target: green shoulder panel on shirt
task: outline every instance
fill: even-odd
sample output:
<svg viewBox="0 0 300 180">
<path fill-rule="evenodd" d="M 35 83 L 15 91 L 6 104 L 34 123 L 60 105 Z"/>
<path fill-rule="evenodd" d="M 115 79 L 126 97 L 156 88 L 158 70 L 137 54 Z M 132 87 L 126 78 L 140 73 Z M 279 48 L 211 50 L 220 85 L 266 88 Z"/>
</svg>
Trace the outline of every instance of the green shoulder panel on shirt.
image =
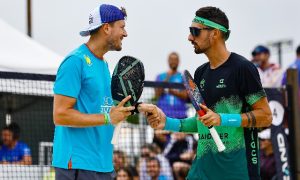
<svg viewBox="0 0 300 180">
<path fill-rule="evenodd" d="M 246 100 L 249 105 L 253 105 L 255 103 L 263 97 L 266 97 L 266 94 L 264 90 L 262 90 L 256 93 L 250 94 L 246 96 Z"/>
</svg>

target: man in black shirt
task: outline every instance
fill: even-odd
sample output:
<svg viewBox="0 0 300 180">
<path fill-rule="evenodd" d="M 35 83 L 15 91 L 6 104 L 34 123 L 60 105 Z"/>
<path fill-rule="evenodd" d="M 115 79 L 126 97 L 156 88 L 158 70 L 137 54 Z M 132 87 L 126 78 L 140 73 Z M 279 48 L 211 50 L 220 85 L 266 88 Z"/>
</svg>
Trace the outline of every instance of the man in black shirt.
<svg viewBox="0 0 300 180">
<path fill-rule="evenodd" d="M 158 108 L 154 105 L 145 104 L 140 106 L 138 110 L 146 112 L 148 121 L 153 128 L 182 132 L 199 133 L 197 156 L 194 161 L 188 175 L 187 179 L 207 180 L 232 179 L 238 180 L 260 179 L 257 132 L 256 128 L 269 126 L 272 120 L 272 116 L 265 93 L 262 87 L 257 69 L 252 63 L 243 57 L 227 50 L 225 43 L 230 34 L 228 18 L 223 11 L 215 7 L 203 7 L 197 11 L 190 28 L 190 34 L 188 39 L 193 45 L 196 54 L 205 54 L 208 58 L 209 62 L 202 65 L 195 71 L 194 78 L 197 85 L 207 105 L 200 105 L 206 112 L 205 116 L 180 119 L 176 119 L 168 117 Z M 226 147 L 225 151 L 219 153 L 207 127 L 212 125 L 215 126 L 217 131 Z"/>
</svg>

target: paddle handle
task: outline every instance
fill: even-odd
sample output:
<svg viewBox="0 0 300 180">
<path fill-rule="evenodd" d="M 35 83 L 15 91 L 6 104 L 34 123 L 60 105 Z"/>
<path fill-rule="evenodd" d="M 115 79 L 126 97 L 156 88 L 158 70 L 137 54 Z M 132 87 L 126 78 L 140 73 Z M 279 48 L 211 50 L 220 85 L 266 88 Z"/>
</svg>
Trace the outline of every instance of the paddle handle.
<svg viewBox="0 0 300 180">
<path fill-rule="evenodd" d="M 121 130 L 122 124 L 122 122 L 119 122 L 116 126 L 114 130 L 113 136 L 111 142 L 111 144 L 116 145 L 119 143 L 119 135 Z"/>
</svg>

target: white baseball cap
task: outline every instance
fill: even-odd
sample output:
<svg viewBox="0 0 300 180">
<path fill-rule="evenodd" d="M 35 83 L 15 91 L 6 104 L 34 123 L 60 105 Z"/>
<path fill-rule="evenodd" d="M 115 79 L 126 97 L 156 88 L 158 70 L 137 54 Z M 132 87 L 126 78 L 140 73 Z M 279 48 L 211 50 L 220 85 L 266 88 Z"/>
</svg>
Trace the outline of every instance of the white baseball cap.
<svg viewBox="0 0 300 180">
<path fill-rule="evenodd" d="M 126 12 L 122 9 L 122 10 L 115 6 L 106 4 L 102 4 L 97 7 L 92 11 L 90 12 L 89 17 L 89 24 L 87 28 L 85 28 L 85 30 L 80 31 L 80 35 L 82 36 L 86 36 L 90 35 L 90 31 L 94 30 L 101 26 L 102 24 L 116 21 L 120 20 L 124 20 L 126 16 Z"/>
</svg>

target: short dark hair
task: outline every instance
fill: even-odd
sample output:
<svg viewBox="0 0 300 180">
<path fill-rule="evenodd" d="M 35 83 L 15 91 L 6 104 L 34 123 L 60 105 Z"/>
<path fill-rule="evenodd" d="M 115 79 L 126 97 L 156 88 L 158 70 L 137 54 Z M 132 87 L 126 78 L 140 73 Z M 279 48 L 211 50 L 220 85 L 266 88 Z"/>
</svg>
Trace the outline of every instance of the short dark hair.
<svg viewBox="0 0 300 180">
<path fill-rule="evenodd" d="M 120 150 L 114 150 L 113 154 L 115 155 L 119 155 L 125 163 L 126 160 L 126 156 L 124 152 Z"/>
<path fill-rule="evenodd" d="M 179 59 L 179 54 L 176 52 L 174 51 L 170 53 L 169 56 L 174 55 L 178 57 Z"/>
<path fill-rule="evenodd" d="M 90 31 L 90 34 L 91 36 L 97 33 L 101 26 L 97 28 Z"/>
<path fill-rule="evenodd" d="M 297 57 L 298 56 L 300 56 L 300 45 L 299 45 L 296 50 Z"/>
<path fill-rule="evenodd" d="M 158 159 L 159 158 L 154 157 L 150 157 L 148 158 L 147 158 L 146 162 L 155 161 L 156 161 L 159 167 L 161 167 L 160 162 Z"/>
<path fill-rule="evenodd" d="M 126 172 L 129 177 L 130 180 L 134 179 L 133 178 L 133 172 L 127 167 L 122 167 L 116 172 L 118 173 L 123 170 L 124 171 Z"/>
<path fill-rule="evenodd" d="M 13 136 L 14 141 L 15 140 L 18 140 L 19 139 L 21 130 L 18 124 L 14 122 L 10 123 L 12 124 L 6 125 L 3 129 L 3 130 L 7 130 L 11 132 L 12 132 Z"/>
<path fill-rule="evenodd" d="M 229 30 L 229 21 L 225 13 L 220 9 L 216 7 L 208 6 L 207 7 L 203 7 L 196 11 L 196 16 L 204 18 L 214 22 L 223 26 L 227 29 Z M 221 32 L 222 34 L 224 39 L 226 40 L 229 36 L 230 32 L 228 31 L 227 33 L 222 31 Z"/>
</svg>

